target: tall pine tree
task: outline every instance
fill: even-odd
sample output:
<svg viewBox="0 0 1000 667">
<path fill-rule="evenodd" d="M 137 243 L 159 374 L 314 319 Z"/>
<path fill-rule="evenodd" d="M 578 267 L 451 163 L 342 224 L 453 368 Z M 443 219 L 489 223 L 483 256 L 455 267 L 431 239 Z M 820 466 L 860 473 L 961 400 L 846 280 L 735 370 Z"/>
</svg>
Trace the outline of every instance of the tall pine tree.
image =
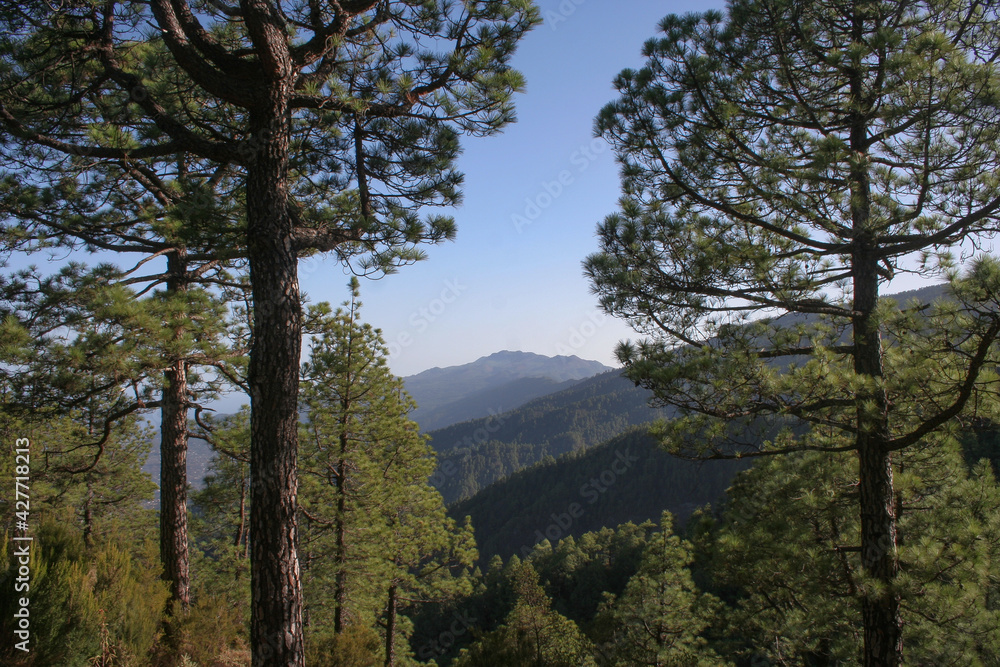
<svg viewBox="0 0 1000 667">
<path fill-rule="evenodd" d="M 997 266 L 984 261 L 969 276 L 981 291 L 960 314 L 942 308 L 918 327 L 907 326 L 905 307 L 880 300 L 886 282 L 902 271 L 927 275 L 950 267 L 949 251 L 992 235 L 1000 219 L 996 181 L 1000 160 L 1000 87 L 995 52 L 1000 33 L 996 4 L 975 2 L 732 0 L 726 13 L 668 17 L 659 25 L 664 35 L 645 44 L 646 67 L 621 72 L 615 83 L 621 97 L 601 111 L 596 128 L 613 146 L 622 165 L 623 207 L 600 227 L 601 252 L 587 260 L 587 271 L 607 311 L 626 318 L 653 339 L 618 350 L 629 377 L 652 390 L 658 402 L 679 408 L 685 417 L 661 434 L 675 452 L 702 458 L 782 453 L 806 447 L 795 437 L 813 424 L 835 427 L 848 439 L 811 447 L 858 452 L 860 546 L 867 582 L 862 595 L 866 667 L 899 665 L 903 657 L 893 456 L 977 405 L 986 392 L 1000 322 L 996 304 Z M 906 351 L 912 345 L 923 363 L 889 364 L 890 350 Z M 906 344 L 895 327 L 906 326 Z"/>
<path fill-rule="evenodd" d="M 416 423 L 407 418 L 414 404 L 387 366 L 387 350 L 378 330 L 360 320 L 359 284 L 356 278 L 351 281 L 352 298 L 333 314 L 325 304 L 310 309 L 306 329 L 313 335 L 308 363 L 303 364 L 302 408 L 306 414 L 302 427 L 300 457 L 301 549 L 303 553 L 306 609 L 310 626 L 318 638 L 325 634 L 342 635 L 353 626 L 383 626 L 384 665 L 397 665 L 397 650 L 407 642 L 401 626 L 404 612 L 415 604 L 443 597 L 462 585 L 455 569 L 470 566 L 477 555 L 470 525 L 459 527 L 447 514 L 440 494 L 428 483 L 435 466 L 435 456 Z"/>
<path fill-rule="evenodd" d="M 34 1 L 1 11 L 0 122 L 5 132 L 0 144 L 5 162 L 20 174 L 34 171 L 47 179 L 86 177 L 93 163 L 108 160 L 130 160 L 157 175 L 181 153 L 206 170 L 234 166 L 246 207 L 246 247 L 253 293 L 254 332 L 248 378 L 252 404 L 251 496 L 254 665 L 303 664 L 301 588 L 296 548 L 296 462 L 301 319 L 296 260 L 304 253 L 335 250 L 343 257 L 366 255 L 377 268 L 419 258 L 415 245 L 452 237 L 453 221 L 438 216 L 420 217 L 420 208 L 457 203 L 461 176 L 454 169 L 460 133 L 491 135 L 513 119 L 512 95 L 523 83 L 508 63 L 520 38 L 537 22 L 537 11 L 529 1 L 420 2 L 243 0 L 239 3 L 156 0 L 146 3 L 87 0 L 65 6 Z M 172 73 L 171 85 L 161 85 L 160 70 Z"/>
</svg>

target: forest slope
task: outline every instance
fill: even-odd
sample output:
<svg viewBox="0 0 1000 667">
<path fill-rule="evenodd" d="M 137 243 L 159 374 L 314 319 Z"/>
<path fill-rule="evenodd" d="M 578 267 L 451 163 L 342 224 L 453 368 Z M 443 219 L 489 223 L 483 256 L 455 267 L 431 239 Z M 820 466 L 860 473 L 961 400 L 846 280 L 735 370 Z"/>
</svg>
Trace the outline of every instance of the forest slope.
<svg viewBox="0 0 1000 667">
<path fill-rule="evenodd" d="M 557 459 L 547 458 L 539 463 L 492 484 L 475 495 L 452 506 L 448 512 L 457 519 L 471 516 L 482 563 L 497 553 L 505 559 L 514 554 L 523 557 L 539 541 L 547 539 L 553 544 L 570 534 L 577 538 L 584 533 L 629 522 L 638 523 L 659 518 L 663 510 L 669 510 L 682 522 L 699 506 L 720 501 L 738 471 L 749 466 L 749 461 L 717 461 L 698 463 L 675 458 L 658 448 L 643 426 L 633 428 L 597 446 L 569 453 Z"/>
<path fill-rule="evenodd" d="M 666 416 L 666 412 L 649 407 L 650 394 L 620 376 L 620 371 L 609 371 L 575 384 L 569 388 L 531 401 L 514 410 L 453 425 L 430 433 L 431 443 L 438 455 L 438 468 L 433 481 L 448 503 L 470 497 L 487 485 L 541 460 L 546 456 L 555 457 L 601 443 L 632 427 Z"/>
</svg>

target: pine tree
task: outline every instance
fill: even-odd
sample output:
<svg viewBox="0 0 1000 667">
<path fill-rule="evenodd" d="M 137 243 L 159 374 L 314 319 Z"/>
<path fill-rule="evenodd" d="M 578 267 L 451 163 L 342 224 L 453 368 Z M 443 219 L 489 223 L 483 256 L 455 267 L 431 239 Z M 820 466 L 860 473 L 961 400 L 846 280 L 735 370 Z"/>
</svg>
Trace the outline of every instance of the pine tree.
<svg viewBox="0 0 1000 667">
<path fill-rule="evenodd" d="M 252 402 L 251 496 L 254 664 L 302 664 L 301 593 L 295 544 L 297 413 L 301 335 L 301 307 L 297 276 L 297 258 L 306 253 L 336 251 L 343 258 L 364 254 L 376 270 L 421 258 L 415 245 L 453 237 L 453 221 L 437 216 L 419 217 L 422 207 L 456 204 L 461 177 L 454 169 L 461 133 L 492 135 L 513 119 L 512 95 L 523 83 L 508 63 L 520 38 L 538 21 L 531 2 L 483 0 L 467 3 L 244 1 L 240 3 L 157 0 L 145 4 L 87 0 L 69 5 L 28 2 L 0 13 L 3 24 L 0 112 L 5 163 L 22 174 L 48 179 L 86 177 L 95 161 L 129 161 L 156 176 L 181 153 L 192 170 L 206 172 L 233 167 L 247 213 L 245 243 L 253 293 L 253 335 L 248 378 Z"/>
<path fill-rule="evenodd" d="M 325 631 L 341 636 L 352 626 L 370 627 L 378 621 L 384 628 L 384 663 L 395 666 L 397 649 L 406 642 L 400 623 L 404 610 L 417 603 L 442 597 L 462 586 L 462 579 L 451 576 L 455 568 L 470 566 L 476 555 L 471 526 L 458 527 L 446 514 L 440 494 L 428 483 L 435 466 L 433 451 L 415 423 L 406 418 L 415 405 L 387 367 L 387 351 L 378 330 L 360 321 L 359 282 L 351 280 L 352 299 L 332 314 L 324 303 L 309 310 L 307 329 L 313 336 L 309 361 L 303 365 L 302 401 L 306 417 L 302 427 L 300 460 L 301 546 L 305 568 L 306 607 L 311 631 L 322 637 Z"/>
<path fill-rule="evenodd" d="M 700 458 L 759 454 L 760 441 L 768 454 L 802 449 L 795 436 L 814 424 L 835 426 L 849 438 L 822 448 L 858 452 L 860 544 L 867 581 L 862 598 L 866 667 L 899 665 L 903 654 L 892 456 L 978 404 L 994 363 L 990 360 L 998 329 L 995 264 L 983 261 L 970 274 L 986 293 L 965 303 L 964 314 L 942 307 L 919 328 L 902 321 L 914 313 L 879 299 L 886 282 L 902 271 L 930 275 L 951 266 L 950 250 L 994 234 L 1000 212 L 997 190 L 1000 81 L 993 53 L 998 37 L 997 6 L 978 2 L 733 0 L 727 13 L 667 17 L 660 26 L 665 36 L 645 44 L 646 67 L 621 72 L 615 84 L 621 97 L 602 111 L 596 129 L 611 142 L 622 165 L 622 209 L 600 227 L 601 253 L 588 259 L 587 270 L 608 311 L 626 318 L 652 340 L 618 350 L 630 378 L 654 391 L 657 402 L 679 408 L 684 417 L 661 434 L 676 452 Z M 894 327 L 902 325 L 925 363 L 889 365 L 891 354 L 908 352 Z M 797 372 L 780 375 L 776 367 L 788 365 Z"/>
<path fill-rule="evenodd" d="M 605 604 L 599 623 L 609 626 L 611 635 L 602 652 L 606 658 L 604 664 L 625 666 L 630 665 L 649 665 L 655 667 L 720 665 L 724 663 L 707 646 L 700 633 L 710 624 L 719 602 L 713 596 L 699 592 L 688 569 L 693 559 L 691 545 L 673 534 L 673 521 L 670 513 L 663 513 L 659 528 L 647 544 L 638 571 L 629 581 L 622 595 L 610 598 Z"/>
<path fill-rule="evenodd" d="M 720 634 L 731 638 L 733 651 L 787 665 L 826 665 L 855 663 L 862 657 L 862 619 L 857 601 L 867 583 L 855 545 L 860 531 L 853 500 L 858 478 L 855 454 L 803 453 L 766 460 L 740 475 L 733 487 L 719 527 L 701 545 L 709 555 L 713 584 L 734 601 Z M 932 441 L 902 453 L 897 462 L 897 503 L 901 574 L 899 582 L 907 665 L 987 665 L 995 657 L 1000 639 L 1000 612 L 993 601 L 997 584 L 997 555 L 1000 542 L 1000 490 L 987 463 L 981 462 L 968 471 L 955 438 L 940 434 Z"/>
</svg>

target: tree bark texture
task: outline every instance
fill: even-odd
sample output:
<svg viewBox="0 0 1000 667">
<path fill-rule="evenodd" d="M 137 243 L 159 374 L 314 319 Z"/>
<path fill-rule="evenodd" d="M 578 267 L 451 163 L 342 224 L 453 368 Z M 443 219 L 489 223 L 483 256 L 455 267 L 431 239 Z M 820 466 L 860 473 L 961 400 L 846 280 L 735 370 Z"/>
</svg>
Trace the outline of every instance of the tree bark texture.
<svg viewBox="0 0 1000 667">
<path fill-rule="evenodd" d="M 862 567 L 866 575 L 878 582 L 879 590 L 866 589 L 862 597 L 862 609 L 864 632 L 864 667 L 898 667 L 902 654 L 902 626 L 899 595 L 893 590 L 898 572 L 896 541 L 896 510 L 891 453 L 889 446 L 888 399 L 883 388 L 877 386 L 858 399 L 857 414 L 858 433 L 856 437 L 859 471 Z M 872 314 L 877 293 L 877 278 L 874 266 L 856 267 L 855 288 L 855 310 L 865 314 L 854 321 L 855 372 L 878 382 L 882 377 L 882 357 L 880 335 Z"/>
<path fill-rule="evenodd" d="M 187 453 L 187 402 L 186 361 L 177 359 L 165 372 L 165 384 L 162 394 L 161 418 L 160 513 L 160 557 L 163 570 L 163 578 L 170 584 L 171 598 L 187 608 L 190 602 L 189 555 L 188 545 L 186 457 Z"/>
<path fill-rule="evenodd" d="M 296 256 L 288 198 L 288 158 L 290 142 L 290 99 L 293 74 L 285 23 L 274 2 L 263 0 L 243 0 L 240 4 L 256 56 L 263 70 L 263 80 L 253 85 L 253 104 L 249 111 L 249 134 L 241 150 L 246 160 L 247 234 L 248 263 L 253 297 L 253 333 L 248 374 L 251 403 L 251 459 L 250 534 L 252 605 L 250 630 L 253 667 L 300 667 L 304 665 L 301 579 L 297 553 L 297 407 L 302 327 Z"/>
<path fill-rule="evenodd" d="M 297 258 L 292 245 L 293 230 L 287 204 L 288 109 L 278 93 L 269 114 L 251 113 L 251 124 L 255 155 L 248 169 L 247 183 L 249 264 L 253 296 L 254 322 L 248 381 L 251 393 L 251 489 L 250 512 L 252 600 L 251 627 L 253 667 L 304 665 L 302 626 L 302 593 L 296 546 L 298 392 L 301 339 L 301 307 L 297 276 Z"/>
<path fill-rule="evenodd" d="M 163 578 L 170 584 L 171 600 L 179 602 L 185 610 L 190 602 L 189 550 L 188 546 L 186 457 L 188 444 L 187 414 L 188 410 L 186 360 L 174 360 L 164 373 L 164 386 L 161 399 L 160 486 L 160 511 L 159 518 L 160 558 L 163 569 Z M 183 257 L 175 251 L 168 256 L 168 271 L 171 275 L 167 282 L 167 291 L 175 294 L 185 291 L 186 285 L 182 276 L 187 268 Z M 179 327 L 173 333 L 174 339 L 183 336 L 183 330 Z"/>
</svg>

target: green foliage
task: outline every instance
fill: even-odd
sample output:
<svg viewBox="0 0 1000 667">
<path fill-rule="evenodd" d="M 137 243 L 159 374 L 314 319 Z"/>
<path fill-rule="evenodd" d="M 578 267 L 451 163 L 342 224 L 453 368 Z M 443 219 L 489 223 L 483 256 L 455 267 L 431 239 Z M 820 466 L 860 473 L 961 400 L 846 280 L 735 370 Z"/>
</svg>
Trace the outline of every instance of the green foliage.
<svg viewBox="0 0 1000 667">
<path fill-rule="evenodd" d="M 657 518 L 665 508 L 684 518 L 699 505 L 714 502 L 721 497 L 734 474 L 745 465 L 741 462 L 719 462 L 710 466 L 702 466 L 672 457 L 660 450 L 645 429 L 632 429 L 600 445 L 553 460 L 545 460 L 488 487 L 470 499 L 453 505 L 450 511 L 453 517 L 470 515 L 477 532 L 477 541 L 484 556 L 517 554 L 523 558 L 538 543 L 544 540 L 554 543 L 567 536 L 574 536 L 631 521 L 637 523 Z"/>
<path fill-rule="evenodd" d="M 599 530 L 585 533 L 577 540 L 570 536 L 560 540 L 553 546 L 546 541 L 537 545 L 530 555 L 530 561 L 544 583 L 546 590 L 553 599 L 553 608 L 575 622 L 592 637 L 589 625 L 593 620 L 601 603 L 607 595 L 620 596 L 629 580 L 636 572 L 647 544 L 647 536 L 655 524 L 647 521 L 638 525 L 628 522 L 613 528 L 604 527 Z"/>
<path fill-rule="evenodd" d="M 203 606 L 209 610 L 215 605 L 227 608 L 219 614 L 224 618 L 232 617 L 239 636 L 243 636 L 250 619 L 249 506 L 249 410 L 245 407 L 237 413 L 218 420 L 207 420 L 212 429 L 211 443 L 216 452 L 209 466 L 202 488 L 191 494 L 192 511 L 191 534 L 194 547 L 192 555 L 192 585 L 195 607 Z M 219 635 L 224 641 L 232 641 L 234 634 Z"/>
<path fill-rule="evenodd" d="M 591 639 L 597 640 L 593 625 L 598 608 L 606 594 L 620 595 L 630 577 L 637 571 L 652 523 L 639 525 L 629 524 L 585 534 L 579 539 L 566 538 L 553 547 L 546 541 L 536 546 L 524 562 L 515 554 L 505 564 L 499 556 L 493 556 L 484 574 L 478 570 L 474 573 L 472 591 L 465 596 L 422 609 L 414 617 L 416 627 L 411 641 L 417 658 L 425 661 L 433 659 L 439 664 L 450 665 L 462 649 L 474 650 L 484 661 L 489 659 L 490 651 L 472 646 L 475 641 L 500 628 L 513 611 L 518 601 L 516 581 L 527 563 L 538 573 L 538 579 L 551 601 L 551 609 L 572 622 Z M 493 635 L 493 642 L 501 635 Z"/>
<path fill-rule="evenodd" d="M 235 414 L 218 419 L 209 418 L 204 421 L 211 429 L 211 444 L 215 452 L 206 472 L 202 488 L 191 495 L 193 509 L 192 530 L 200 547 L 210 553 L 224 553 L 231 546 L 234 555 L 246 550 L 249 534 L 249 494 L 250 476 L 248 459 L 250 442 L 249 423 L 250 416 L 249 409 L 245 406 Z M 218 570 L 218 562 L 215 568 L 210 568 L 206 575 L 210 576 L 213 569 Z"/>
<path fill-rule="evenodd" d="M 87 405 L 68 416 L 42 415 L 37 420 L 29 415 L 18 417 L 19 410 L 0 404 L 0 435 L 4 443 L 4 460 L 0 468 L 10 465 L 9 473 L 13 474 L 15 443 L 20 437 L 29 441 L 27 456 L 30 482 L 31 523 L 54 520 L 65 522 L 81 530 L 85 539 L 103 539 L 113 532 L 128 532 L 131 539 L 141 542 L 151 536 L 155 528 L 156 513 L 142 504 L 153 499 L 156 486 L 142 469 L 150 449 L 150 434 L 134 416 L 123 419 L 106 436 L 100 458 L 94 458 L 98 448 L 94 443 L 102 439 L 87 428 L 93 420 L 100 421 L 101 402 Z M 0 509 L 5 526 L 13 526 L 14 496 L 12 487 L 11 492 L 0 496 Z"/>
<path fill-rule="evenodd" d="M 211 428 L 211 443 L 216 453 L 209 465 L 203 488 L 191 494 L 192 576 L 192 605 L 185 614 L 175 609 L 168 620 L 170 632 L 177 645 L 163 657 L 185 654 L 200 666 L 243 665 L 250 656 L 247 648 L 250 613 L 249 511 L 249 410 L 245 407 L 236 414 L 206 421 Z"/>
<path fill-rule="evenodd" d="M 185 611 L 177 600 L 170 605 L 170 612 L 165 620 L 165 631 L 171 638 L 169 645 L 165 643 L 158 646 L 151 657 L 151 662 L 158 667 L 184 667 L 185 660 L 202 667 L 245 667 L 250 661 L 250 653 L 247 647 L 247 615 L 244 608 L 232 602 L 225 591 L 220 591 L 204 586 L 195 589 L 192 595 L 192 602 Z M 209 569 L 210 563 L 195 561 L 199 565 Z"/>
<path fill-rule="evenodd" d="M 853 455 L 802 454 L 765 460 L 737 477 L 719 527 L 697 539 L 711 572 L 711 586 L 732 603 L 719 634 L 728 638 L 719 645 L 729 652 L 768 659 L 775 664 L 805 666 L 829 661 L 851 663 L 860 659 L 861 617 L 858 604 L 863 586 L 876 585 L 863 575 L 857 548 L 860 533 L 853 498 L 857 481 L 857 461 Z M 987 463 L 981 462 L 968 471 L 955 441 L 940 437 L 900 456 L 895 463 L 898 495 L 901 575 L 896 584 L 901 597 L 908 665 L 993 665 L 1000 640 L 1000 611 L 996 604 L 1000 518 L 1000 489 Z"/>
<path fill-rule="evenodd" d="M 23 595 L 30 600 L 31 636 L 29 653 L 25 655 L 5 643 L 3 657 L 25 667 L 46 667 L 53 665 L 84 667 L 100 655 L 116 654 L 115 665 L 127 665 L 143 659 L 159 636 L 162 611 L 169 594 L 159 575 L 155 547 L 148 543 L 136 555 L 118 546 L 113 538 L 91 547 L 85 547 L 81 532 L 62 523 L 48 522 L 39 527 L 31 546 L 30 589 Z M 9 537 L 5 536 L 0 555 L 4 568 L 0 581 L 5 591 L 13 590 L 18 564 Z M 13 637 L 12 619 L 19 595 L 4 595 L 0 600 L 3 615 L 0 627 L 6 636 Z"/>
<path fill-rule="evenodd" d="M 606 642 L 602 643 L 599 663 L 624 667 L 635 665 L 690 667 L 706 667 L 725 664 L 706 645 L 706 640 L 700 635 L 710 624 L 719 606 L 719 601 L 709 594 L 700 593 L 694 583 L 688 567 L 693 561 L 691 545 L 674 534 L 672 516 L 664 512 L 659 528 L 646 545 L 638 571 L 631 578 L 621 596 L 609 596 L 595 624 L 607 632 Z"/>
<path fill-rule="evenodd" d="M 463 650 L 454 664 L 458 667 L 490 667 L 504 665 L 512 667 L 577 667 L 595 664 L 590 657 L 590 643 L 573 622 L 551 609 L 551 601 L 539 583 L 538 574 L 529 563 L 511 565 L 513 590 L 517 600 L 500 627 L 486 634 L 468 649 Z"/>
<path fill-rule="evenodd" d="M 382 663 L 382 643 L 376 631 L 357 625 L 352 625 L 340 633 L 312 633 L 307 638 L 307 664 L 325 667 L 376 667 Z"/>
</svg>

